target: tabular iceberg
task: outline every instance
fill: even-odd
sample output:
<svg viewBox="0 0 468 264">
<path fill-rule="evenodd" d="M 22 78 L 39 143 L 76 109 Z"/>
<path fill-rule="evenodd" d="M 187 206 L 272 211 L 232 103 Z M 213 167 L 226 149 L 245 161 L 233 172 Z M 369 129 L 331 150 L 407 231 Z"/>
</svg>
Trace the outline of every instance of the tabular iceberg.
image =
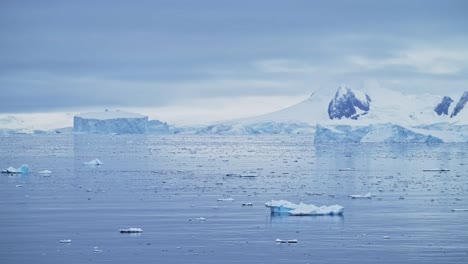
<svg viewBox="0 0 468 264">
<path fill-rule="evenodd" d="M 113 133 L 122 134 L 143 134 L 147 132 L 148 117 L 139 114 L 120 111 L 106 111 L 102 112 L 84 113 L 74 116 L 74 126 L 73 131 L 76 132 L 98 134 L 109 134 Z"/>
<path fill-rule="evenodd" d="M 316 206 L 312 204 L 303 204 L 305 203 L 295 204 L 285 200 L 273 200 L 270 202 L 264 203 L 266 207 L 270 208 L 271 213 L 276 213 L 280 214 L 282 213 L 286 213 L 292 216 L 310 216 L 331 215 L 342 215 L 344 211 L 343 207 L 339 205 L 325 206 Z"/>
</svg>

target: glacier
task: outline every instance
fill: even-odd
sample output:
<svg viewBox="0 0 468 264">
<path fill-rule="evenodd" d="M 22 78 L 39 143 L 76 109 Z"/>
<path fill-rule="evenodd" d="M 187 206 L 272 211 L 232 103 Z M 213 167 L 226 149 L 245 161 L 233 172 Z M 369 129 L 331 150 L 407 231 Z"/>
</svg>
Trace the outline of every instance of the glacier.
<svg viewBox="0 0 468 264">
<path fill-rule="evenodd" d="M 413 131 L 409 128 L 389 123 L 384 124 L 377 124 L 361 127 L 355 127 L 342 125 L 326 127 L 317 124 L 314 140 L 315 143 L 337 143 L 335 142 L 344 143 L 362 143 L 366 142 L 381 143 L 442 143 L 445 141 L 438 137 L 431 135 L 429 130 L 427 134 L 426 134 L 421 131 L 417 132 Z"/>
<path fill-rule="evenodd" d="M 96 112 L 84 113 L 74 116 L 74 120 L 73 131 L 81 133 L 102 134 L 109 134 L 113 133 L 120 134 L 143 134 L 147 132 L 148 117 L 140 114 L 118 111 L 106 111 L 100 112 Z"/>
</svg>

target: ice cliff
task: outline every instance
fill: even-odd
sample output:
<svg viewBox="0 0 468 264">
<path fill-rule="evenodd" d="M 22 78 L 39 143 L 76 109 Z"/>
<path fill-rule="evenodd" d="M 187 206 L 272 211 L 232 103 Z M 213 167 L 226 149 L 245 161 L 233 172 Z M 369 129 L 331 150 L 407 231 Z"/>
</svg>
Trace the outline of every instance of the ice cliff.
<svg viewBox="0 0 468 264">
<path fill-rule="evenodd" d="M 102 112 L 96 112 L 84 113 L 74 116 L 74 122 L 73 131 L 76 132 L 98 134 L 108 134 L 112 133 L 123 134 L 142 134 L 147 133 L 148 117 L 139 114 L 120 111 L 106 111 Z"/>
</svg>

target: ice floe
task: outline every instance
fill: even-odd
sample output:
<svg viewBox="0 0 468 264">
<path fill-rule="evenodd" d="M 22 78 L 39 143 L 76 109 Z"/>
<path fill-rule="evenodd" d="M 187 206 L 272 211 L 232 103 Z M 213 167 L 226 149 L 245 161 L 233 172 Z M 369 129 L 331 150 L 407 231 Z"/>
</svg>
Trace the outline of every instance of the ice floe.
<svg viewBox="0 0 468 264">
<path fill-rule="evenodd" d="M 370 192 L 368 193 L 363 195 L 359 194 L 349 195 L 349 197 L 351 197 L 353 199 L 370 199 L 372 198 L 372 194 Z"/>
<path fill-rule="evenodd" d="M 286 213 L 292 216 L 308 216 L 331 215 L 342 215 L 344 211 L 343 207 L 339 205 L 325 206 L 316 206 L 312 204 L 305 204 L 301 202 L 300 204 L 295 204 L 285 200 L 273 200 L 270 202 L 264 203 L 266 207 L 270 208 L 271 213 Z"/>
<path fill-rule="evenodd" d="M 298 243 L 298 240 L 297 239 L 285 240 L 280 239 L 276 239 L 276 241 L 275 242 L 279 244 L 286 243 L 290 244 L 294 243 Z"/>
<path fill-rule="evenodd" d="M 424 172 L 447 172 L 451 171 L 448 169 L 438 168 L 434 168 L 432 169 L 423 169 Z"/>
<path fill-rule="evenodd" d="M 140 228 L 136 228 L 132 227 L 133 228 L 124 229 L 120 229 L 119 232 L 122 233 L 141 233 L 144 231 Z"/>
<path fill-rule="evenodd" d="M 58 241 L 63 244 L 67 244 L 71 243 L 71 240 L 69 239 L 65 239 Z"/>
<path fill-rule="evenodd" d="M 217 199 L 217 201 L 234 201 L 234 199 L 232 198 L 221 198 Z"/>
<path fill-rule="evenodd" d="M 27 174 L 29 173 L 29 169 L 28 165 L 24 164 L 17 168 L 11 167 L 11 166 L 6 169 L 1 171 L 1 173 L 12 174 Z"/>
<path fill-rule="evenodd" d="M 38 172 L 40 174 L 50 174 L 53 172 L 49 170 L 43 170 Z"/>
<path fill-rule="evenodd" d="M 467 211 L 468 213 L 468 209 L 452 209 L 453 212 L 462 211 Z"/>
<path fill-rule="evenodd" d="M 97 166 L 102 165 L 104 164 L 98 159 L 93 159 L 95 160 L 92 160 L 88 162 L 84 162 L 85 165 L 93 165 Z"/>
</svg>

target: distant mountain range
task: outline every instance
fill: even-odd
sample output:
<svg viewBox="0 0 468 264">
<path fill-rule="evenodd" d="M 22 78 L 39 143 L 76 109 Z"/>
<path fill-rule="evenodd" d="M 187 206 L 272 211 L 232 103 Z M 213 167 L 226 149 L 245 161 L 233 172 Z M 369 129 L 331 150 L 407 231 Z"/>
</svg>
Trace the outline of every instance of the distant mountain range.
<svg viewBox="0 0 468 264">
<path fill-rule="evenodd" d="M 465 107 L 468 101 L 468 92 L 464 92 L 458 100 L 454 100 L 458 95 L 443 95 L 439 96 L 426 94 L 410 95 L 380 88 L 370 90 L 366 92 L 341 85 L 335 92 L 328 90 L 318 90 L 314 92 L 305 100 L 289 107 L 264 115 L 249 118 L 227 121 L 217 122 L 207 126 L 189 127 L 177 127 L 158 120 L 149 120 L 144 116 L 122 112 L 111 112 L 86 114 L 75 116 L 75 132 L 101 133 L 106 134 L 111 133 L 122 134 L 135 132 L 153 134 L 208 134 L 227 135 L 250 134 L 315 134 L 315 142 L 370 142 L 374 141 L 383 142 L 468 142 L 468 111 Z M 30 131 L 37 134 L 46 133 L 71 133 L 71 128 L 51 131 Z M 19 129 L 4 129 L 0 132 L 7 134 L 25 132 Z M 4 122 L 20 122 L 12 117 Z M 112 118 L 117 114 L 119 118 Z"/>
</svg>

